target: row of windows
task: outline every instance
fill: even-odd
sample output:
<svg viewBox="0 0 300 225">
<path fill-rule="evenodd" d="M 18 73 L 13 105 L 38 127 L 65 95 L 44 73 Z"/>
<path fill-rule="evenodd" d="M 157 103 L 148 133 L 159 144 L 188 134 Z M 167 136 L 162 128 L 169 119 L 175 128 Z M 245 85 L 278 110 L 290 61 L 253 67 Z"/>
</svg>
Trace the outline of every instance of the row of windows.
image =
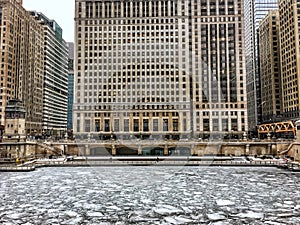
<svg viewBox="0 0 300 225">
<path fill-rule="evenodd" d="M 109 2 L 103 2 L 97 1 L 95 2 L 86 2 L 85 7 L 85 13 L 83 16 L 83 6 L 80 1 L 78 8 L 78 16 L 80 17 L 84 16 L 87 18 L 109 18 L 132 17 L 146 17 L 169 16 L 186 15 L 185 1 L 182 1 L 182 6 L 178 8 L 177 1 L 144 1 L 122 2 L 115 1 Z M 234 1 L 228 1 L 226 5 L 224 1 L 220 1 L 217 6 L 215 1 L 210 1 L 208 5 L 207 2 L 201 2 L 201 6 L 198 1 L 194 3 L 193 11 L 195 16 L 200 15 L 204 16 L 213 15 L 233 15 L 236 13 L 234 7 L 237 6 L 237 13 L 241 15 L 241 3 L 235 4 L 234 5 Z M 188 8 L 188 13 L 192 13 L 192 8 Z M 181 11 L 181 14 L 178 13 Z"/>
<path fill-rule="evenodd" d="M 151 118 L 153 119 L 144 118 L 142 119 L 138 118 L 128 119 L 130 118 L 118 119 L 113 119 L 107 118 L 97 119 L 93 121 L 86 119 L 84 122 L 84 132 L 92 132 L 90 131 L 99 132 L 103 131 L 106 132 L 117 132 L 121 131 L 128 132 L 133 132 L 166 131 L 186 131 L 187 126 L 185 118 L 182 122 L 177 117 L 169 118 L 163 118 Z M 196 118 L 197 125 L 198 131 L 211 131 L 209 130 L 218 131 L 228 131 L 231 127 L 230 131 L 238 131 L 238 118 L 232 118 L 231 119 L 225 118 L 203 118 L 205 119 Z M 241 125 L 243 131 L 245 128 L 245 119 L 243 116 L 241 119 Z M 77 132 L 80 132 L 80 120 L 77 120 Z M 201 127 L 201 119 L 203 125 Z M 90 123 L 93 122 L 93 124 Z"/>
<path fill-rule="evenodd" d="M 94 113 L 94 116 L 97 117 L 101 118 L 104 117 L 110 117 L 112 116 L 116 118 L 127 117 L 133 116 L 134 117 L 150 117 L 148 116 L 155 117 L 172 117 L 178 116 L 178 112 L 168 112 L 164 111 L 160 112 L 147 112 L 143 111 L 143 112 L 138 111 L 135 111 L 131 112 L 127 112 L 117 113 L 119 112 L 109 113 L 108 112 L 102 113 L 98 112 Z M 90 117 L 92 116 L 91 113 L 85 113 L 84 116 L 86 117 Z M 77 117 L 80 118 L 80 113 L 76 113 Z M 184 112 L 182 113 L 185 118 L 186 114 L 186 113 Z"/>
<path fill-rule="evenodd" d="M 104 2 L 98 1 L 91 2 L 87 1 L 85 5 L 85 18 L 109 18 L 113 17 L 117 18 L 122 17 L 145 17 L 168 16 L 176 16 L 178 11 L 177 6 L 177 1 L 154 1 L 144 2 L 146 1 L 122 2 L 114 1 L 110 2 L 108 1 Z M 79 17 L 81 17 L 83 12 L 83 5 L 79 1 L 78 9 Z"/>
<path fill-rule="evenodd" d="M 74 109 L 77 110 L 89 110 L 93 111 L 98 110 L 125 110 L 142 109 L 163 110 L 168 110 L 166 109 L 172 110 L 176 109 L 177 110 L 189 110 L 191 106 L 187 105 L 183 105 L 182 103 L 186 104 L 190 102 L 190 100 L 185 97 L 179 98 L 180 97 L 172 98 L 176 100 L 176 104 L 175 105 L 173 104 L 175 101 L 171 101 L 171 99 L 160 98 L 165 102 L 160 103 L 162 100 L 157 101 L 155 105 L 149 104 L 137 104 L 148 98 L 150 96 L 146 96 L 143 98 L 127 98 L 127 103 L 125 99 L 125 101 L 121 102 L 122 104 L 111 103 L 96 105 L 97 106 L 88 104 L 90 105 L 84 104 L 88 102 L 91 103 L 97 103 L 97 99 L 88 98 L 84 99 L 85 103 L 81 103 L 79 102 L 75 105 Z M 160 96 L 153 96 L 157 98 Z"/>
</svg>

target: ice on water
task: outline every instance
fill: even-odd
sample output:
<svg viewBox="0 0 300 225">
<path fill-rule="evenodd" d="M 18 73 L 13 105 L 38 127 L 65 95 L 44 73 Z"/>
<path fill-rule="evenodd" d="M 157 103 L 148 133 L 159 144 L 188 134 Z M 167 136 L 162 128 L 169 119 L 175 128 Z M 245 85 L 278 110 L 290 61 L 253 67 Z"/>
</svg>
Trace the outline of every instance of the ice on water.
<svg viewBox="0 0 300 225">
<path fill-rule="evenodd" d="M 65 168 L 43 168 L 27 174 L 13 173 L 0 174 L 0 224 L 27 224 L 79 224 L 117 225 L 137 224 L 141 225 L 200 224 L 222 225 L 249 224 L 261 224 L 278 225 L 282 224 L 296 225 L 300 224 L 300 190 L 298 186 L 300 179 L 299 175 L 271 168 L 233 168 L 168 167 L 151 166 L 147 167 L 129 167 Z"/>
</svg>

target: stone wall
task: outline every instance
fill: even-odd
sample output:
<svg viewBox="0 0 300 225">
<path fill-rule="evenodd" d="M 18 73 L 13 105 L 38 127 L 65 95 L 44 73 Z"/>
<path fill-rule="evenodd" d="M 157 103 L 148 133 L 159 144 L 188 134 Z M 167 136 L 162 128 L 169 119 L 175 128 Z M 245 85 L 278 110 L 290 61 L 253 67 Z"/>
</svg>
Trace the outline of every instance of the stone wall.
<svg viewBox="0 0 300 225">
<path fill-rule="evenodd" d="M 224 142 L 216 143 L 194 142 L 178 142 L 176 146 L 173 142 L 169 144 L 167 142 L 157 143 L 154 145 L 146 144 L 142 142 L 131 143 L 127 145 L 116 143 L 93 143 L 89 142 L 85 143 L 43 143 L 37 144 L 33 142 L 31 143 L 4 143 L 0 144 L 0 157 L 5 158 L 21 158 L 34 156 L 41 157 L 52 155 L 94 155 L 104 149 L 106 154 L 104 155 L 116 154 L 120 148 L 124 148 L 124 146 L 136 150 L 136 155 L 141 154 L 143 150 L 152 148 L 150 147 L 161 149 L 164 155 L 168 155 L 168 150 L 177 149 L 186 149 L 190 151 L 190 155 L 195 155 L 199 156 L 210 155 L 238 156 L 245 155 L 259 156 L 264 155 L 276 155 L 279 153 L 288 149 L 290 143 L 262 142 Z M 295 145 L 290 154 L 299 158 L 300 158 L 300 145 Z"/>
</svg>

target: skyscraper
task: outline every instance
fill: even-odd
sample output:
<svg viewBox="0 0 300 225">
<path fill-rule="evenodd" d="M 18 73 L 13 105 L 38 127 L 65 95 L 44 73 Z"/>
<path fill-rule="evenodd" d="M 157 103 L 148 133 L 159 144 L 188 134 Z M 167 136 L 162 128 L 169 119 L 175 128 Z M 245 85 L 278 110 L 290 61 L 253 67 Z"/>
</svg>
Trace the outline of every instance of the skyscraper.
<svg viewBox="0 0 300 225">
<path fill-rule="evenodd" d="M 22 101 L 26 109 L 26 133 L 36 132 L 41 133 L 42 129 L 43 86 L 44 78 L 43 74 L 44 68 L 44 50 L 43 46 L 44 38 L 43 29 L 41 25 L 34 20 L 30 15 L 22 6 L 22 1 L 12 0 L 0 0 L 0 39 L 1 45 L 0 66 L 1 64 L 0 73 L 0 117 L 1 125 L 5 125 L 5 120 L 4 116 L 5 108 L 9 100 L 18 99 Z"/>
<path fill-rule="evenodd" d="M 300 40 L 300 4 L 295 0 L 289 1 L 283 0 L 279 0 L 279 15 L 280 43 L 281 68 L 282 84 L 283 106 L 283 117 L 290 120 L 293 119 L 299 119 L 300 113 L 300 104 L 299 100 L 300 96 L 299 86 L 300 82 L 300 48 L 299 44 Z"/>
<path fill-rule="evenodd" d="M 277 9 L 277 0 L 245 0 L 244 4 L 245 12 L 245 49 L 246 61 L 247 83 L 248 114 L 249 130 L 256 130 L 256 125 L 261 123 L 261 105 L 262 107 L 260 81 L 259 70 L 258 47 L 257 33 L 260 20 L 266 15 L 268 11 L 273 9 Z"/>
<path fill-rule="evenodd" d="M 76 134 L 86 136 L 90 134 L 106 139 L 113 137 L 128 139 L 135 136 L 141 138 L 163 138 L 174 139 L 194 137 L 207 138 L 213 136 L 224 137 L 230 133 L 240 135 L 247 130 L 247 109 L 244 48 L 244 27 L 242 2 L 238 0 L 212 1 L 203 0 L 199 1 L 166 1 L 162 0 L 152 1 L 88 1 L 76 0 L 75 27 L 75 60 L 74 93 L 75 97 L 73 118 L 74 130 Z"/>
<path fill-rule="evenodd" d="M 261 105 L 262 111 L 262 122 L 267 123 L 274 122 L 275 117 L 281 115 L 282 103 L 281 96 L 282 98 L 281 89 L 280 62 L 280 55 L 279 32 L 279 16 L 277 10 L 271 10 L 261 21 L 259 25 L 258 37 L 259 43 L 260 76 L 261 84 L 262 88 L 261 89 L 261 99 L 262 101 Z"/>
<path fill-rule="evenodd" d="M 62 37 L 62 28 L 53 20 L 49 19 L 41 13 L 33 11 L 32 10 L 31 15 L 43 26 L 44 40 L 43 46 L 45 51 L 44 64 L 45 69 L 43 74 L 44 78 L 43 107 L 43 129 L 46 134 L 59 136 L 63 135 L 67 128 L 67 118 L 68 96 L 68 51 L 66 43 Z"/>
</svg>

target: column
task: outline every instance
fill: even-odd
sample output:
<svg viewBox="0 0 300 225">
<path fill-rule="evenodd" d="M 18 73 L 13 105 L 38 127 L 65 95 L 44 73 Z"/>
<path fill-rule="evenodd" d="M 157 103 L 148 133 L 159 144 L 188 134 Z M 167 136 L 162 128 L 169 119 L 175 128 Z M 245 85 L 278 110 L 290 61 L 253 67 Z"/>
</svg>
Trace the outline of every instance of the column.
<svg viewBox="0 0 300 225">
<path fill-rule="evenodd" d="M 86 156 L 90 156 L 90 150 L 89 145 L 85 145 L 85 154 Z"/>
<path fill-rule="evenodd" d="M 246 144 L 245 147 L 245 155 L 249 155 L 250 151 L 250 144 Z"/>
<path fill-rule="evenodd" d="M 140 144 L 138 147 L 138 155 L 142 155 L 142 146 Z"/>
<path fill-rule="evenodd" d="M 116 148 L 114 144 L 112 146 L 112 156 L 115 156 L 116 154 Z"/>
<path fill-rule="evenodd" d="M 168 146 L 166 144 L 164 147 L 164 155 L 167 156 L 168 156 Z"/>
</svg>

